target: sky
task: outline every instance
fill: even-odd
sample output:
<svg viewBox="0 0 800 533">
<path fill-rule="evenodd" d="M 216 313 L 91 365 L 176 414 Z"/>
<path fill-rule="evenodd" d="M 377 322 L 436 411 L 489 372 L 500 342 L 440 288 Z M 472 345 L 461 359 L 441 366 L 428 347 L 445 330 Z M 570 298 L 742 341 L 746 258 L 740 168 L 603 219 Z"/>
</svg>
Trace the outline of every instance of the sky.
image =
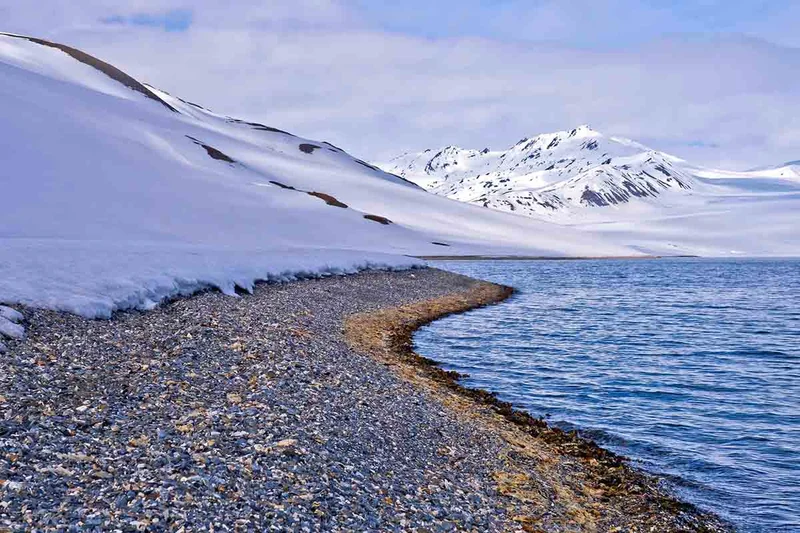
<svg viewBox="0 0 800 533">
<path fill-rule="evenodd" d="M 522 138 L 587 124 L 604 133 L 628 137 L 704 166 L 743 169 L 800 159 L 800 4 L 797 0 L 748 1 L 724 0 L 407 0 L 399 3 L 370 0 L 240 0 L 234 3 L 208 0 L 43 0 L 39 2 L 0 1 L 0 30 L 39 36 L 75 46 L 116 65 L 138 79 L 222 113 L 278 127 L 312 139 L 327 140 L 371 161 L 384 161 L 400 153 L 450 145 L 501 150 Z"/>
</svg>

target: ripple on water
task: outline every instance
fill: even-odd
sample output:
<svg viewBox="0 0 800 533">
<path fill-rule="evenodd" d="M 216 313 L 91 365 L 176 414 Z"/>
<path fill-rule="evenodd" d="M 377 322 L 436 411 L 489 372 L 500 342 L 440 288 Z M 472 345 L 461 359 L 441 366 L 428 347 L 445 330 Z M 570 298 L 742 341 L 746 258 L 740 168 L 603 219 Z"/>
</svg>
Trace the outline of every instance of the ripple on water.
<svg viewBox="0 0 800 533">
<path fill-rule="evenodd" d="M 744 531 L 800 531 L 800 260 L 661 260 L 657 261 L 449 262 L 435 266 L 514 286 L 520 291 L 505 304 L 438 321 L 416 335 L 419 352 L 443 363 L 445 367 L 471 375 L 465 383 L 498 392 L 502 398 L 565 429 L 578 429 L 583 435 L 630 458 L 644 468 L 661 474 L 680 496 L 735 522 Z"/>
</svg>

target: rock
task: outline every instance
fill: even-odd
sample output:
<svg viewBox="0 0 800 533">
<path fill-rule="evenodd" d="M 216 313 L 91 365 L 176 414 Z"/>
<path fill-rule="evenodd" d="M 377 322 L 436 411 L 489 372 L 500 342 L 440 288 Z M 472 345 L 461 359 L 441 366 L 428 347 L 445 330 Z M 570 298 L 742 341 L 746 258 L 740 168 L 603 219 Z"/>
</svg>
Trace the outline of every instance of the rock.
<svg viewBox="0 0 800 533">
<path fill-rule="evenodd" d="M 0 337 L 5 336 L 14 339 L 23 339 L 24 337 L 25 331 L 24 327 L 10 320 L 4 316 L 0 316 Z"/>
<path fill-rule="evenodd" d="M 73 476 L 73 472 L 59 465 L 60 466 L 51 467 L 44 470 L 48 471 L 59 476 L 65 477 L 69 477 Z"/>
<path fill-rule="evenodd" d="M 19 323 L 24 320 L 24 316 L 20 313 L 14 309 L 6 306 L 0 305 L 0 316 L 10 321 L 15 323 Z"/>
<path fill-rule="evenodd" d="M 142 435 L 131 439 L 130 438 L 129 445 L 135 447 L 143 447 L 147 446 L 150 442 L 150 438 L 146 435 Z"/>
<path fill-rule="evenodd" d="M 226 397 L 228 402 L 232 404 L 238 404 L 242 402 L 242 399 L 240 395 L 235 393 L 228 393 Z"/>
<path fill-rule="evenodd" d="M 25 484 L 21 482 L 10 481 L 0 480 L 0 489 L 8 490 L 9 491 L 19 493 L 23 491 L 25 487 Z"/>
</svg>

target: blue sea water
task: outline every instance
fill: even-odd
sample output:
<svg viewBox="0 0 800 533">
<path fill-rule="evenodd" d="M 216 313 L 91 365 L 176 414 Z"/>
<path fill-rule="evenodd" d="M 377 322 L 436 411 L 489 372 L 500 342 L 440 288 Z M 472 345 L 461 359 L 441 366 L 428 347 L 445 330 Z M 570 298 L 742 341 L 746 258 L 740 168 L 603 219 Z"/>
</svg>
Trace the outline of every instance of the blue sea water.
<svg viewBox="0 0 800 533">
<path fill-rule="evenodd" d="M 445 368 L 469 374 L 464 384 L 497 392 L 501 398 L 560 427 L 572 429 L 625 456 L 639 466 L 664 477 L 677 495 L 732 522 L 739 530 L 749 532 L 800 531 L 800 260 L 773 260 L 658 259 L 654 260 L 432 262 L 433 266 L 516 287 L 519 293 L 503 304 L 440 320 L 419 331 L 415 338 L 418 352 L 442 363 Z"/>
</svg>

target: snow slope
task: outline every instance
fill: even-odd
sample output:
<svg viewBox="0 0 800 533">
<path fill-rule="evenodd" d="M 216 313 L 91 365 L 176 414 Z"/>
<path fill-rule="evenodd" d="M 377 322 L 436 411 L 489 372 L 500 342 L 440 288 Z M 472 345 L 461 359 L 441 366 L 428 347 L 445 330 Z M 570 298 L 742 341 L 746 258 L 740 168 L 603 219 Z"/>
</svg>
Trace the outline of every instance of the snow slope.
<svg viewBox="0 0 800 533">
<path fill-rule="evenodd" d="M 106 63 L 66 46 L 0 33 L 0 301 L 72 311 L 90 317 L 104 317 L 121 308 L 149 308 L 163 298 L 215 286 L 231 294 L 237 286 L 248 290 L 256 280 L 281 279 L 354 271 L 365 268 L 405 268 L 419 263 L 408 255 L 497 253 L 536 255 L 629 255 L 636 252 L 572 229 L 468 205 L 430 194 L 401 178 L 389 175 L 328 143 L 307 140 L 271 127 L 221 116 L 142 83 Z"/>
<path fill-rule="evenodd" d="M 631 140 L 606 136 L 585 125 L 571 130 L 545 134 L 521 141 L 505 151 L 473 150 L 451 147 L 403 155 L 379 166 L 390 172 L 410 180 L 438 195 L 494 209 L 550 221 L 653 254 L 718 256 L 735 255 L 763 256 L 770 255 L 798 256 L 800 251 L 800 166 L 795 163 L 749 172 L 733 172 L 698 168 L 679 158 L 657 151 Z"/>
</svg>

